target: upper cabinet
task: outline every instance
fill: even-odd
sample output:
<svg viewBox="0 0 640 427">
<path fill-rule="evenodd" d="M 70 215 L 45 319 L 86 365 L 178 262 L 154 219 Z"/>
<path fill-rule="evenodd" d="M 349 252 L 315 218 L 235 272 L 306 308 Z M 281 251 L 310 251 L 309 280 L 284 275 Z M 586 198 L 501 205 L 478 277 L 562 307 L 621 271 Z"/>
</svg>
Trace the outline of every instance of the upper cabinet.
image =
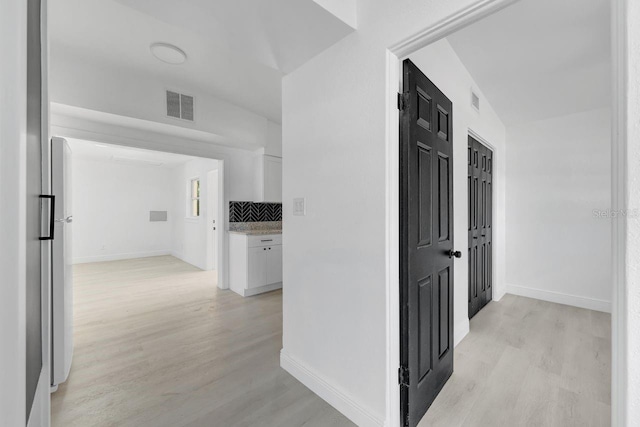
<svg viewBox="0 0 640 427">
<path fill-rule="evenodd" d="M 267 202 L 282 203 L 282 158 L 268 155 L 260 155 L 256 157 L 256 175 L 255 198 L 255 202 Z"/>
</svg>

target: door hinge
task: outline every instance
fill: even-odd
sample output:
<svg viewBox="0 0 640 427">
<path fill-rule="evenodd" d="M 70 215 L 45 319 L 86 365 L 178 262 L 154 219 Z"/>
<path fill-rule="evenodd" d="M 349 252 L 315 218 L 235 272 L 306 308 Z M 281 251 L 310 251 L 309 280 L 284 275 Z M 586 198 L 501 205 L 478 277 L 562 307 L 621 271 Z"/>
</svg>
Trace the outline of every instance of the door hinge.
<svg viewBox="0 0 640 427">
<path fill-rule="evenodd" d="M 399 385 L 408 386 L 409 386 L 410 382 L 409 369 L 405 367 L 401 366 L 398 371 L 398 377 Z"/>
<path fill-rule="evenodd" d="M 407 106 L 407 98 L 406 94 L 402 93 L 398 93 L 398 109 L 401 111 L 405 110 Z"/>
</svg>

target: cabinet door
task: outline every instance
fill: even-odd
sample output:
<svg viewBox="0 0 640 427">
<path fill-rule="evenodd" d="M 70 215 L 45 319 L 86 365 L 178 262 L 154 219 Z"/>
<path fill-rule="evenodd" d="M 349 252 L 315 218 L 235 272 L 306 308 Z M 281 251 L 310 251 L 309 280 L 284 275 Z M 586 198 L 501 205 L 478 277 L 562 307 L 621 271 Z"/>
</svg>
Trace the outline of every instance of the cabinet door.
<svg viewBox="0 0 640 427">
<path fill-rule="evenodd" d="M 282 202 L 282 160 L 274 158 L 265 158 L 264 165 L 264 202 Z"/>
<path fill-rule="evenodd" d="M 266 284 L 266 273 L 267 253 L 268 251 L 266 247 L 248 248 L 248 288 L 255 288 L 267 285 Z"/>
<path fill-rule="evenodd" d="M 282 246 L 280 245 L 276 246 L 268 247 L 267 254 L 267 258 L 266 269 L 267 267 L 266 276 L 267 284 L 271 284 L 275 283 L 282 282 L 283 278 L 283 269 Z"/>
</svg>

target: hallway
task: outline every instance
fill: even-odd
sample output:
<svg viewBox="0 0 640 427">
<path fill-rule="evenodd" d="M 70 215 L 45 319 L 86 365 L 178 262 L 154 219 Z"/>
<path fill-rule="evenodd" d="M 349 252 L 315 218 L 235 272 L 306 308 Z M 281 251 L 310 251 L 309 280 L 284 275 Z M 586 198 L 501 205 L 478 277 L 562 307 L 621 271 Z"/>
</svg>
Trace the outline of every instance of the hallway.
<svg viewBox="0 0 640 427">
<path fill-rule="evenodd" d="M 230 291 L 219 290 L 213 282 L 212 272 L 202 271 L 173 257 L 159 257 L 74 265 L 75 293 L 75 355 L 70 377 L 52 396 L 52 423 L 54 427 L 87 426 L 290 426 L 352 426 L 348 420 L 279 367 L 282 321 L 282 292 L 278 291 L 244 299 Z"/>
<path fill-rule="evenodd" d="M 282 319 L 282 290 L 248 298 L 215 288 L 211 272 L 202 271 L 171 256 L 75 265 L 75 355 L 70 378 L 52 397 L 53 426 L 271 426 L 275 427 L 324 426 L 354 426 L 351 422 L 279 367 Z M 491 302 L 471 321 L 471 331 L 455 349 L 455 372 L 419 426 L 609 426 L 610 400 L 610 315 L 507 294 L 500 302 Z"/>
</svg>

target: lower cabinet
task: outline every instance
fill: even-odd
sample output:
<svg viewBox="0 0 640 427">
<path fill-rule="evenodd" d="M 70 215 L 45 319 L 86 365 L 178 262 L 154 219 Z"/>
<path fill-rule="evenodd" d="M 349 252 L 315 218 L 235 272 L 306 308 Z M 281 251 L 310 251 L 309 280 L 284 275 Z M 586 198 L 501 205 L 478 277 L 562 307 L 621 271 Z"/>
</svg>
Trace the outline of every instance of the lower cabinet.
<svg viewBox="0 0 640 427">
<path fill-rule="evenodd" d="M 230 233 L 230 288 L 235 292 L 243 296 L 249 296 L 281 288 L 283 271 L 282 258 L 282 246 L 281 235 L 250 235 Z"/>
</svg>

